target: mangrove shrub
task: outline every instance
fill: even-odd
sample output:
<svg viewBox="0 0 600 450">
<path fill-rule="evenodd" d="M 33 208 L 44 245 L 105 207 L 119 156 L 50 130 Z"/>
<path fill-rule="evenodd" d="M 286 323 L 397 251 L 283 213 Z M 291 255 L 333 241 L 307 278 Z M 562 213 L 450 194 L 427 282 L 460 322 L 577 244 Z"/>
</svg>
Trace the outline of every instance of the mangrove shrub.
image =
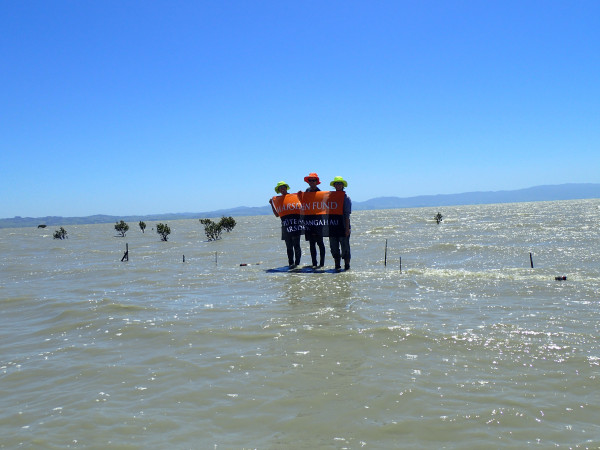
<svg viewBox="0 0 600 450">
<path fill-rule="evenodd" d="M 170 227 L 166 224 L 159 223 L 156 228 L 157 232 L 161 237 L 162 242 L 163 241 L 167 241 L 168 240 L 168 236 L 171 232 Z"/>
<path fill-rule="evenodd" d="M 209 241 L 221 239 L 221 235 L 223 230 L 230 232 L 234 228 L 236 224 L 235 220 L 231 217 L 222 217 L 220 221 L 216 223 L 209 219 L 200 219 L 200 223 L 204 225 L 205 233 Z"/>
<path fill-rule="evenodd" d="M 61 226 L 59 230 L 55 230 L 54 235 L 53 234 L 54 239 L 66 239 L 67 237 L 67 231 L 62 227 Z"/>
<path fill-rule="evenodd" d="M 121 237 L 124 237 L 129 228 L 129 225 L 122 220 L 121 221 L 116 223 L 114 227 L 116 231 L 120 234 Z"/>
<path fill-rule="evenodd" d="M 235 227 L 236 223 L 236 221 L 231 217 L 222 217 L 219 223 L 226 232 L 230 232 Z"/>
</svg>

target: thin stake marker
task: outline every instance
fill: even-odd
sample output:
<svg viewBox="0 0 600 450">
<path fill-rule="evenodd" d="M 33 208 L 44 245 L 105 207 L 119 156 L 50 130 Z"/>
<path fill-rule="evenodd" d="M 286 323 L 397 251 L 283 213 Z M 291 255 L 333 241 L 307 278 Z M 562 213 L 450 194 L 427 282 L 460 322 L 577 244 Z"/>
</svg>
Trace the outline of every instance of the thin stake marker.
<svg viewBox="0 0 600 450">
<path fill-rule="evenodd" d="M 385 242 L 385 246 L 384 261 L 384 266 L 387 266 L 387 244 L 388 240 L 386 238 Z"/>
<path fill-rule="evenodd" d="M 531 268 L 534 268 L 533 257 L 532 259 L 532 254 L 530 251 L 529 255 L 530 259 L 530 262 Z"/>
<path fill-rule="evenodd" d="M 121 262 L 126 261 L 130 260 L 129 259 L 128 254 L 128 243 L 126 243 L 126 250 L 121 260 Z"/>
</svg>

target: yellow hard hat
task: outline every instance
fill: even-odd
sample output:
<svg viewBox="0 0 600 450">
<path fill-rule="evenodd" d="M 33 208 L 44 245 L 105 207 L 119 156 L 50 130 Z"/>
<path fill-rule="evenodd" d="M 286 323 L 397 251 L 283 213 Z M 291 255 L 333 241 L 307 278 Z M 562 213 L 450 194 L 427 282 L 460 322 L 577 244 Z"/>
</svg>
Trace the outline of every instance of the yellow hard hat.
<svg viewBox="0 0 600 450">
<path fill-rule="evenodd" d="M 333 181 L 330 182 L 330 186 L 334 186 L 334 184 L 340 182 L 344 184 L 344 187 L 347 187 L 348 184 L 347 183 L 341 176 L 336 176 Z"/>
<path fill-rule="evenodd" d="M 275 192 L 278 193 L 279 193 L 279 188 L 282 186 L 286 186 L 287 190 L 289 190 L 291 189 L 289 185 L 284 181 L 279 181 L 281 182 L 278 182 L 275 188 Z"/>
</svg>

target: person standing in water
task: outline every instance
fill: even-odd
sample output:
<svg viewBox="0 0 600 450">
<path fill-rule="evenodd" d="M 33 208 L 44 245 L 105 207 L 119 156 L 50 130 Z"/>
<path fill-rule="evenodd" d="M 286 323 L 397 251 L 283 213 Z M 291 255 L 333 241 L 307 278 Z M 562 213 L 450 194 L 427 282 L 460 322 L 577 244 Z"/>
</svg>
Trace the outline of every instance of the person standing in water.
<svg viewBox="0 0 600 450">
<path fill-rule="evenodd" d="M 289 266 L 291 270 L 300 264 L 301 254 L 300 235 L 298 234 L 293 235 L 286 232 L 282 226 L 282 240 L 285 240 Z M 287 195 L 290 188 L 288 184 L 283 181 L 277 183 L 274 191 L 283 197 Z M 279 216 L 273 204 L 273 199 L 269 199 L 274 215 L 279 218 Z"/>
<path fill-rule="evenodd" d="M 323 267 L 325 259 L 325 247 L 323 237 L 317 233 L 307 231 L 304 238 L 309 242 L 309 246 L 312 260 L 313 267 Z M 309 176 L 304 177 L 304 181 L 308 183 L 309 187 L 305 192 L 316 192 L 321 190 L 317 186 L 320 182 L 319 176 L 315 173 L 309 173 Z M 318 245 L 320 257 L 319 263 L 317 266 L 317 252 L 316 248 Z"/>
<path fill-rule="evenodd" d="M 335 270 L 337 271 L 341 270 L 341 259 L 344 259 L 344 269 L 349 271 L 351 258 L 349 238 L 350 240 L 350 216 L 352 207 L 351 200 L 344 192 L 343 216 L 344 234 L 343 236 L 330 236 L 329 238 L 330 250 L 335 263 Z M 333 181 L 330 182 L 330 186 L 334 187 L 336 191 L 344 191 L 344 188 L 347 187 L 347 181 L 340 176 L 336 176 Z"/>
</svg>

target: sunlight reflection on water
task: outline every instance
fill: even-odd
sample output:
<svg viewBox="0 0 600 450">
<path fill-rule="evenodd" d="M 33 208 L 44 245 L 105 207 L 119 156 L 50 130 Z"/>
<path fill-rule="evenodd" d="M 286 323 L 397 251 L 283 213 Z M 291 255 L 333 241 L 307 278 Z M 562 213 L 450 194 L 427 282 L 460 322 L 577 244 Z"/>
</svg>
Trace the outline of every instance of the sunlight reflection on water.
<svg viewBox="0 0 600 450">
<path fill-rule="evenodd" d="M 600 443 L 598 379 L 600 368 L 598 297 L 600 293 L 598 211 L 595 200 L 522 204 L 444 207 L 444 222 L 436 226 L 431 208 L 353 213 L 352 270 L 335 274 L 328 254 L 324 273 L 280 271 L 286 260 L 276 217 L 241 217 L 235 230 L 216 242 L 206 242 L 197 220 L 173 221 L 170 242 L 160 242 L 155 233 L 129 231 L 126 238 L 114 238 L 111 224 L 67 227 L 70 239 L 56 242 L 47 231 L 35 229 L 0 230 L 0 249 L 3 255 L 0 287 L 3 315 L 0 370 L 5 408 L 0 413 L 4 445 L 160 447 L 164 446 L 279 447 L 470 448 L 531 445 L 596 447 Z M 125 243 L 129 243 L 130 261 L 121 263 Z M 535 268 L 529 267 L 529 252 L 533 253 Z M 567 281 L 555 281 L 555 275 L 567 275 Z M 304 261 L 309 252 L 303 241 Z"/>
</svg>

